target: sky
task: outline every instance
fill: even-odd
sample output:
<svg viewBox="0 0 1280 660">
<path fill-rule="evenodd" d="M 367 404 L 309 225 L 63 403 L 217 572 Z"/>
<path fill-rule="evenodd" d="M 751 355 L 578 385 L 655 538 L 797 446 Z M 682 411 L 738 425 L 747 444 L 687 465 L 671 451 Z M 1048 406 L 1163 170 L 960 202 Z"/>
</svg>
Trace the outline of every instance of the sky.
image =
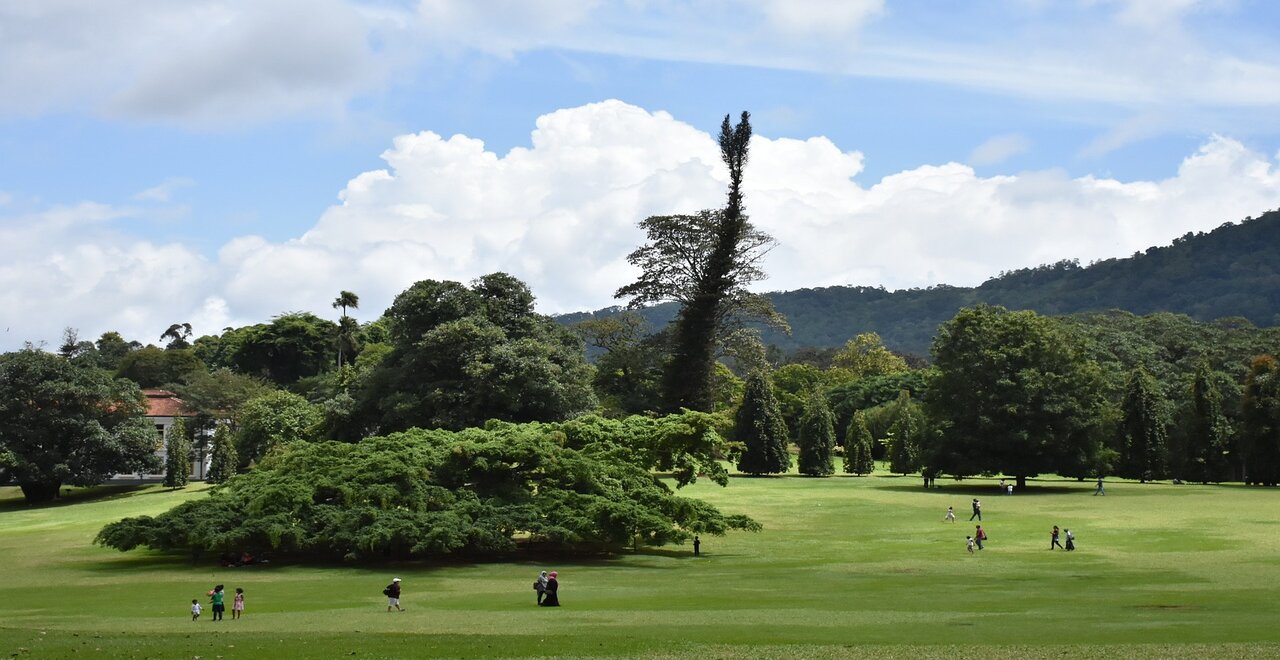
<svg viewBox="0 0 1280 660">
<path fill-rule="evenodd" d="M 499 270 L 529 282 L 543 314 L 587 310 L 620 303 L 611 294 L 637 275 L 624 258 L 645 239 L 635 224 L 643 218 L 723 206 L 727 176 L 713 139 L 724 116 L 749 111 L 754 132 L 744 188 L 751 221 L 776 238 L 761 291 L 837 285 L 911 287 L 976 285 L 1000 272 L 1068 259 L 1114 258 L 1280 207 L 1280 3 L 1264 0 L 288 0 L 9 0 L 0 8 L 0 351 L 31 343 L 55 349 L 68 326 L 90 340 L 109 330 L 152 344 L 171 323 L 190 322 L 198 336 L 300 310 L 336 318 L 330 304 L 342 289 L 360 295 L 359 319 L 376 319 L 398 293 L 419 279 L 469 280 Z"/>
</svg>

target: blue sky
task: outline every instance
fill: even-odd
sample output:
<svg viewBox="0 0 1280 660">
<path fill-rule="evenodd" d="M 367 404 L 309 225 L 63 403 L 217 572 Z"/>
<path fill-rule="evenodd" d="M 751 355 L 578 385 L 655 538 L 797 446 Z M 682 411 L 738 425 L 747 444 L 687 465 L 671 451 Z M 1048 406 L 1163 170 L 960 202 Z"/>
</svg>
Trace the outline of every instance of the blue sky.
<svg viewBox="0 0 1280 660">
<path fill-rule="evenodd" d="M 362 318 L 373 318 L 409 283 L 427 277 L 465 280 L 502 269 L 529 281 L 547 313 L 599 307 L 631 276 L 624 255 L 641 240 L 633 225 L 647 214 L 691 211 L 719 204 L 723 181 L 710 136 L 726 113 L 750 110 L 757 137 L 748 176 L 748 204 L 756 223 L 780 239 L 764 290 L 849 283 L 889 286 L 973 285 L 1002 270 L 1067 258 L 1114 257 L 1280 206 L 1280 9 L 1271 2 L 1171 0 L 1012 0 L 981 2 L 865 0 L 377 1 L 317 0 L 100 3 L 34 0 L 0 5 L 0 261 L 5 317 L 0 349 L 42 340 L 53 346 L 66 325 L 91 338 L 112 328 L 147 342 L 174 321 L 191 321 L 200 334 L 294 310 L 324 312 L 340 288 L 362 295 Z"/>
</svg>

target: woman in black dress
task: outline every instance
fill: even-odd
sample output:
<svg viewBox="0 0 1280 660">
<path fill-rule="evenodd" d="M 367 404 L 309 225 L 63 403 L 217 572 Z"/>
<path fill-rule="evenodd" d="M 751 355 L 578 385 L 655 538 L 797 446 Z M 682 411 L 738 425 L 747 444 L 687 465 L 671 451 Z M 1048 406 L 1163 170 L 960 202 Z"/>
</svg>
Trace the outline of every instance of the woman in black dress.
<svg viewBox="0 0 1280 660">
<path fill-rule="evenodd" d="M 558 573 L 553 571 L 548 574 L 547 582 L 545 588 L 545 597 L 541 603 L 542 606 L 559 606 L 558 595 Z"/>
</svg>

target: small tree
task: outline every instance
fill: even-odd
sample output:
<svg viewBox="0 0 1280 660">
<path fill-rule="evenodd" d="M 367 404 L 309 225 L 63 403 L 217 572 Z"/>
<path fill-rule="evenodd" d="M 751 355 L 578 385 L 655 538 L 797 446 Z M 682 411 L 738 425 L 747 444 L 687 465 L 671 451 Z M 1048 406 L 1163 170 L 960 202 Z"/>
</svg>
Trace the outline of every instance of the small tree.
<svg viewBox="0 0 1280 660">
<path fill-rule="evenodd" d="M 820 391 L 814 389 L 809 396 L 800 423 L 797 441 L 800 450 L 799 457 L 799 471 L 803 474 L 814 476 L 828 476 L 834 472 L 832 457 L 835 439 L 834 419 L 825 397 Z"/>
<path fill-rule="evenodd" d="M 237 437 L 237 451 L 241 464 L 246 466 L 261 459 L 273 449 L 295 441 L 315 439 L 315 434 L 323 420 L 323 410 L 300 396 L 286 391 L 273 391 L 248 401 L 241 407 Z"/>
<path fill-rule="evenodd" d="M 238 462 L 237 452 L 231 438 L 230 430 L 226 424 L 220 423 L 216 428 L 214 433 L 211 463 L 207 476 L 207 482 L 215 484 L 225 482 L 236 474 Z"/>
<path fill-rule="evenodd" d="M 756 371 L 747 381 L 742 402 L 736 417 L 735 439 L 745 446 L 737 465 L 739 471 L 750 474 L 765 474 L 784 473 L 791 467 L 786 426 L 773 393 L 769 379 L 763 371 Z"/>
<path fill-rule="evenodd" d="M 872 455 L 873 439 L 863 411 L 855 412 L 846 436 L 845 452 L 843 470 L 846 473 L 862 475 L 869 474 L 874 471 L 874 461 Z"/>
<path fill-rule="evenodd" d="M 181 488 L 187 485 L 191 470 L 191 464 L 192 442 L 186 421 L 179 417 L 168 430 L 165 439 L 165 446 L 166 452 L 164 485 L 171 488 Z"/>
<path fill-rule="evenodd" d="M 1143 482 L 1162 478 L 1166 475 L 1167 455 L 1167 432 L 1160 414 L 1158 396 L 1153 378 L 1141 366 L 1130 373 L 1121 410 L 1123 418 L 1120 429 L 1119 446 L 1121 454 L 1121 476 L 1136 478 Z"/>
<path fill-rule="evenodd" d="M 920 443 L 922 430 L 919 406 L 911 401 L 909 391 L 902 390 L 893 406 L 893 421 L 888 432 L 888 455 L 890 462 L 890 472 L 905 474 L 913 472 L 919 468 Z"/>
</svg>

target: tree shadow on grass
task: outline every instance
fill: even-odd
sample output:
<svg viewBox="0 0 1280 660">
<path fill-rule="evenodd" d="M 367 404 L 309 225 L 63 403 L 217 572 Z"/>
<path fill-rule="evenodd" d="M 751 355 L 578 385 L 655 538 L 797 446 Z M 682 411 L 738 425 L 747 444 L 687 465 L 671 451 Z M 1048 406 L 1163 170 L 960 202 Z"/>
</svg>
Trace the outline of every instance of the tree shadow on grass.
<svg viewBox="0 0 1280 660">
<path fill-rule="evenodd" d="M 148 485 L 130 484 L 132 485 L 104 485 L 80 488 L 65 488 L 64 493 L 51 502 L 29 504 L 18 492 L 18 497 L 0 499 L 0 511 L 11 510 L 33 510 L 54 508 L 89 502 L 114 499 L 133 496 L 167 492 L 167 490 L 155 489 L 148 492 L 140 492 L 150 487 Z"/>
<path fill-rule="evenodd" d="M 943 496 L 966 495 L 988 500 L 1001 497 L 1010 497 L 1000 493 L 999 489 L 990 485 L 965 483 L 961 482 L 942 485 L 926 489 L 919 482 L 873 486 L 878 490 L 932 494 Z M 1041 484 L 1032 482 L 1025 488 L 1020 490 L 1016 489 L 1014 497 L 1023 497 L 1043 495 L 1084 494 L 1092 492 L 1092 486 L 1086 488 L 1062 485 Z"/>
</svg>

